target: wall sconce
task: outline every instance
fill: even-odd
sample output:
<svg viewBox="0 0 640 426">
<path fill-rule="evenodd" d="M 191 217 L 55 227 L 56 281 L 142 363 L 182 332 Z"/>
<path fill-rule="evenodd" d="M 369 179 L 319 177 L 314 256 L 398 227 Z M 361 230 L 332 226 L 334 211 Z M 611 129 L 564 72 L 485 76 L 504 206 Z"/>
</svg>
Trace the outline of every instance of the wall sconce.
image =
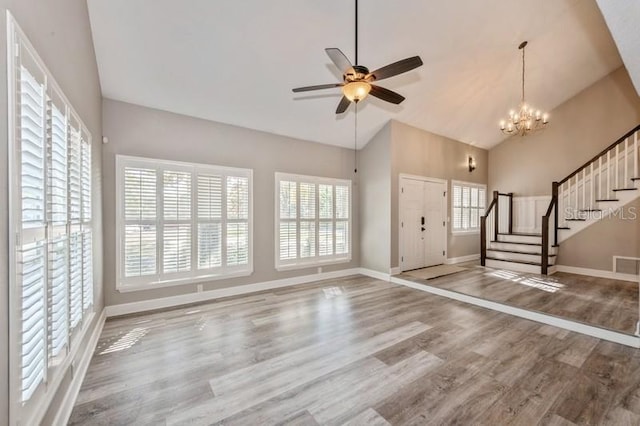
<svg viewBox="0 0 640 426">
<path fill-rule="evenodd" d="M 468 159 L 468 164 L 469 172 L 473 172 L 476 168 L 476 163 L 473 157 L 471 156 L 469 156 Z"/>
</svg>

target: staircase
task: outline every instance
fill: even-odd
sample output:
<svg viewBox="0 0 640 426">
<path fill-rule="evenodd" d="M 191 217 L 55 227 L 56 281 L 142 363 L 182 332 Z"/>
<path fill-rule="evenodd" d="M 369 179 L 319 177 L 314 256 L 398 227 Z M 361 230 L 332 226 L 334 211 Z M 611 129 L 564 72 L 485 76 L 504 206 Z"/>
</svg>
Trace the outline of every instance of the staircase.
<svg viewBox="0 0 640 426">
<path fill-rule="evenodd" d="M 560 243 L 602 219 L 620 213 L 619 209 L 640 196 L 639 148 L 640 140 L 640 125 L 638 125 L 589 161 L 560 181 L 552 184 L 551 199 L 542 220 L 541 232 L 528 234 L 513 232 L 513 193 L 502 193 L 494 190 L 492 201 L 481 220 L 481 264 L 485 266 L 547 275 L 555 272 L 555 263 Z M 506 212 L 507 220 L 501 220 L 500 212 Z M 507 209 L 500 208 L 506 203 Z"/>
</svg>

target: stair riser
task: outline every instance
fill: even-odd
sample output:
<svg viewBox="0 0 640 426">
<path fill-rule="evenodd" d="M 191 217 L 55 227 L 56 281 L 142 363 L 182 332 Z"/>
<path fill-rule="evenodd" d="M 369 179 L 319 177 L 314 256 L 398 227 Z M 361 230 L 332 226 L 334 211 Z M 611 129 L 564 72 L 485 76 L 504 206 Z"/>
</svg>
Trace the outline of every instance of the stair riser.
<svg viewBox="0 0 640 426">
<path fill-rule="evenodd" d="M 529 273 L 536 274 L 541 274 L 541 270 L 540 266 L 521 264 L 489 259 L 486 259 L 486 266 L 490 268 L 499 269 L 503 269 L 509 271 L 513 271 Z M 550 265 L 548 269 L 548 275 L 554 274 L 556 271 L 556 266 L 552 266 Z"/>
<path fill-rule="evenodd" d="M 498 241 L 501 242 L 529 243 L 534 244 L 541 244 L 542 236 L 514 235 L 498 235 Z"/>
<path fill-rule="evenodd" d="M 539 266 L 508 262 L 490 259 L 486 259 L 486 266 L 492 268 L 499 269 L 503 269 L 513 271 L 524 272 L 537 274 L 541 274 L 541 269 Z"/>
<path fill-rule="evenodd" d="M 491 250 L 487 250 L 487 256 L 503 260 L 523 261 L 541 263 L 541 255 L 531 254 L 512 253 L 496 251 Z M 549 256 L 549 264 L 551 265 L 555 263 L 555 256 Z"/>
<path fill-rule="evenodd" d="M 541 253 L 541 246 L 529 245 L 501 242 L 491 242 L 488 249 L 505 250 L 522 252 L 533 253 Z M 549 254 L 557 254 L 557 247 L 549 247 Z"/>
</svg>

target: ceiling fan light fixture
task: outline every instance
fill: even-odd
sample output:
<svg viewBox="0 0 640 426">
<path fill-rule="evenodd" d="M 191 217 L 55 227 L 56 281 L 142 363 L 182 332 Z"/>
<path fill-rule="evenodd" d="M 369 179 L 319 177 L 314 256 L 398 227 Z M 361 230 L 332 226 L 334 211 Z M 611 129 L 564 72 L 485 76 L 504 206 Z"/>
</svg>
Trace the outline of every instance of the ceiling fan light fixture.
<svg viewBox="0 0 640 426">
<path fill-rule="evenodd" d="M 355 82 L 350 82 L 344 85 L 342 89 L 344 96 L 352 102 L 358 102 L 366 98 L 371 90 L 371 86 L 368 82 L 364 81 L 353 81 Z"/>
</svg>

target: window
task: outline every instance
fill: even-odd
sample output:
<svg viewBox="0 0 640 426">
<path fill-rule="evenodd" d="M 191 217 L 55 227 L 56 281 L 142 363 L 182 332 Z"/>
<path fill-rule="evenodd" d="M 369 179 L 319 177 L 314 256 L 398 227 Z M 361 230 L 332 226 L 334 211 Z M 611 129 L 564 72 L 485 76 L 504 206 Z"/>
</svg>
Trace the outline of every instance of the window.
<svg viewBox="0 0 640 426">
<path fill-rule="evenodd" d="M 124 156 L 117 156 L 118 228 L 118 259 L 119 279 L 118 288 L 122 290 L 134 290 L 235 276 L 244 276 L 252 273 L 251 239 L 251 200 L 252 170 L 202 165 Z"/>
<path fill-rule="evenodd" d="M 92 164 L 90 134 L 16 23 L 9 18 L 9 71 L 10 191 L 11 228 L 17 232 L 11 239 L 11 288 L 10 292 L 12 348 L 11 380 L 12 420 L 15 424 L 39 424 L 37 407 L 51 397 L 78 347 L 76 343 L 93 313 L 93 293 L 91 193 Z"/>
<path fill-rule="evenodd" d="M 477 184 L 453 181 L 452 184 L 452 233 L 476 233 L 480 231 L 480 218 L 484 213 L 486 205 L 486 185 Z"/>
<path fill-rule="evenodd" d="M 351 181 L 276 173 L 276 257 L 276 268 L 280 270 L 285 269 L 293 269 L 351 260 Z"/>
</svg>

